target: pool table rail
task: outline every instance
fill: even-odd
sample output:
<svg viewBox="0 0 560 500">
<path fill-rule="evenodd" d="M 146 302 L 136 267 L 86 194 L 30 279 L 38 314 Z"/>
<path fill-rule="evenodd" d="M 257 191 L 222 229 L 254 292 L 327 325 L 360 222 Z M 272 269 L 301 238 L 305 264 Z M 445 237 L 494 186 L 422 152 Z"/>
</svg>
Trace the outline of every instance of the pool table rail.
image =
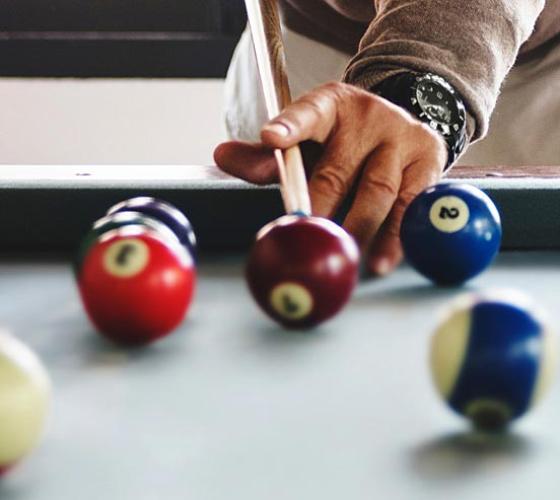
<svg viewBox="0 0 560 500">
<path fill-rule="evenodd" d="M 106 209 L 121 200 L 138 195 L 156 196 L 173 203 L 186 213 L 196 230 L 202 252 L 245 251 L 260 227 L 282 213 L 282 203 L 276 186 L 263 187 L 251 185 L 222 173 L 215 166 L 175 165 L 63 165 L 0 165 L 0 226 L 2 230 L 0 253 L 71 253 L 94 220 L 104 215 Z M 503 249 L 543 250 L 560 248 L 560 167 L 474 167 L 460 166 L 453 169 L 447 179 L 451 182 L 467 182 L 481 188 L 494 199 L 502 215 L 504 231 Z"/>
</svg>

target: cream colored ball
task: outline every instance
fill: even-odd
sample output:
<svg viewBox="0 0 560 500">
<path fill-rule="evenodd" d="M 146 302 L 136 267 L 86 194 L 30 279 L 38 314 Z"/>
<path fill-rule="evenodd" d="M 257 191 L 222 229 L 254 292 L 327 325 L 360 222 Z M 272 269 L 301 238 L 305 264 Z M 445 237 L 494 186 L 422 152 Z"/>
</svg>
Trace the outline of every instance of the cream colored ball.
<svg viewBox="0 0 560 500">
<path fill-rule="evenodd" d="M 0 330 L 0 474 L 4 471 L 18 462 L 33 450 L 40 440 L 48 411 L 51 394 L 51 384 L 47 373 L 38 357 L 23 343 L 3 330 Z"/>
</svg>

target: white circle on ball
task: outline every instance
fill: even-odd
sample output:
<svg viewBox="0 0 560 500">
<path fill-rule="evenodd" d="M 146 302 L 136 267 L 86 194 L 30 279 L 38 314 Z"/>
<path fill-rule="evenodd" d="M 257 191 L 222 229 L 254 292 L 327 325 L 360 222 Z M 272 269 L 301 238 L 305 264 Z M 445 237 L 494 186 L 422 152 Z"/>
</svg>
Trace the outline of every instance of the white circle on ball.
<svg viewBox="0 0 560 500">
<path fill-rule="evenodd" d="M 312 311 L 314 303 L 311 293 L 303 286 L 297 283 L 291 282 L 287 282 L 278 285 L 273 289 L 270 295 L 270 303 L 273 309 L 281 316 L 287 319 L 294 320 L 301 320 L 308 316 Z"/>
<path fill-rule="evenodd" d="M 445 196 L 436 200 L 431 207 L 429 215 L 432 225 L 439 231 L 447 233 L 454 233 L 464 228 L 467 224 L 469 220 L 470 214 L 469 208 L 465 201 L 456 196 Z"/>
<path fill-rule="evenodd" d="M 116 277 L 129 278 L 138 274 L 144 270 L 148 263 L 150 254 L 148 246 L 142 240 L 133 238 L 118 241 L 110 245 L 104 253 L 103 262 L 104 267 L 108 273 Z"/>
</svg>

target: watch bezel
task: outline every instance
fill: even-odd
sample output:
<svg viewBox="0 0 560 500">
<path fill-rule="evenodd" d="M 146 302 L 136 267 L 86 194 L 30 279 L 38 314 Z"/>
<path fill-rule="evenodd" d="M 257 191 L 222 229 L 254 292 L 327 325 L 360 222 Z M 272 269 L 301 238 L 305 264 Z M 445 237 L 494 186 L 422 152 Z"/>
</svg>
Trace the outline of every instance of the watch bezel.
<svg viewBox="0 0 560 500">
<path fill-rule="evenodd" d="M 410 104 L 415 115 L 434 130 L 438 132 L 445 137 L 451 137 L 459 134 L 466 124 L 466 110 L 462 101 L 453 87 L 448 82 L 438 75 L 430 74 L 415 75 L 410 89 L 411 91 Z M 440 87 L 454 98 L 453 103 L 455 106 L 455 112 L 451 114 L 458 117 L 458 121 L 446 123 L 437 120 L 428 112 L 424 108 L 420 102 L 417 95 L 420 84 L 430 83 Z"/>
</svg>

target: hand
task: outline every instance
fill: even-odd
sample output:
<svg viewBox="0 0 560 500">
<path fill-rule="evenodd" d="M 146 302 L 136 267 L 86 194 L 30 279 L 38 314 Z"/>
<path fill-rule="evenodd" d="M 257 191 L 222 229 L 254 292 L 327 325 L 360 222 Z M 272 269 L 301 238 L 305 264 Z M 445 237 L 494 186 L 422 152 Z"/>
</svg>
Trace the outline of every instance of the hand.
<svg viewBox="0 0 560 500">
<path fill-rule="evenodd" d="M 262 143 L 255 144 L 232 142 L 222 144 L 215 150 L 215 161 L 224 171 L 253 183 L 264 184 L 277 181 L 277 169 L 270 148 L 285 149 L 309 139 L 324 144 L 323 153 L 310 173 L 309 188 L 314 216 L 332 217 L 357 182 L 356 196 L 344 222 L 344 226 L 355 238 L 363 251 L 369 250 L 368 264 L 371 271 L 381 276 L 393 270 L 403 257 L 398 233 L 405 209 L 418 193 L 437 182 L 447 161 L 447 146 L 440 135 L 399 107 L 382 98 L 351 85 L 339 83 L 329 83 L 308 93 L 283 110 L 281 114 L 263 127 L 261 134 Z"/>
</svg>

